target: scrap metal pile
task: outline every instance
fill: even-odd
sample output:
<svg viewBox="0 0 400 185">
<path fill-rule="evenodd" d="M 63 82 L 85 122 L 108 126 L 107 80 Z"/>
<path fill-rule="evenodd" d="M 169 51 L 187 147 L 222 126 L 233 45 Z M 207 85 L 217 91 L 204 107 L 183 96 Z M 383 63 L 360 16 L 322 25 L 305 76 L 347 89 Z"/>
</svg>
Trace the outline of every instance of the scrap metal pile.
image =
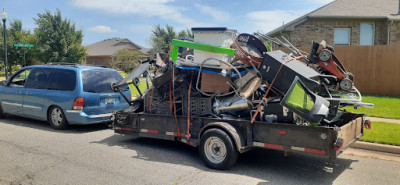
<svg viewBox="0 0 400 185">
<path fill-rule="evenodd" d="M 112 87 L 117 90 L 131 79 L 138 90 L 141 82 L 146 83 L 147 89 L 140 93 L 140 97 L 131 103 L 131 108 L 127 111 L 194 117 L 210 117 L 214 118 L 248 120 L 252 122 L 259 121 L 284 123 L 311 126 L 333 126 L 340 121 L 341 117 L 345 111 L 343 107 L 349 106 L 356 107 L 372 107 L 372 104 L 361 103 L 361 95 L 353 84 L 354 77 L 344 67 L 335 55 L 333 47 L 329 46 L 323 41 L 319 43 L 313 42 L 310 53 L 306 53 L 296 48 L 286 40 L 282 41 L 260 33 L 248 34 L 244 33 L 240 34 L 235 31 L 224 28 L 192 28 L 195 40 L 187 39 L 173 40 L 173 45 L 168 56 L 162 56 L 158 53 L 156 59 L 147 61 L 137 68 L 123 81 Z M 279 50 L 271 51 L 271 44 L 286 49 L 288 53 Z"/>
</svg>

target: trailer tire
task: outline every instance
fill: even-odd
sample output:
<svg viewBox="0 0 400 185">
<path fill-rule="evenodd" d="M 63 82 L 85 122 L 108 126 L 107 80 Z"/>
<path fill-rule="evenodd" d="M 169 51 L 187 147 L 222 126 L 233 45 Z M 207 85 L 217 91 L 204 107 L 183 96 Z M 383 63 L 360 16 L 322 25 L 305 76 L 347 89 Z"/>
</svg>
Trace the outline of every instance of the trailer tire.
<svg viewBox="0 0 400 185">
<path fill-rule="evenodd" d="M 237 160 L 239 154 L 235 147 L 235 146 L 230 136 L 225 132 L 220 129 L 213 128 L 204 132 L 204 133 L 201 137 L 199 151 L 202 158 L 206 165 L 211 168 L 221 170 L 225 170 L 233 166 Z"/>
</svg>

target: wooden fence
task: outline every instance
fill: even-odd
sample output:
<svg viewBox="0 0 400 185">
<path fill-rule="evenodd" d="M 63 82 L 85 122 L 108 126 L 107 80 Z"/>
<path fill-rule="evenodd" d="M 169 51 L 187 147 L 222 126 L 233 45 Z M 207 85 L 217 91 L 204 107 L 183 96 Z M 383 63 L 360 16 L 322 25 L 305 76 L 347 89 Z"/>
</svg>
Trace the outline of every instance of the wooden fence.
<svg viewBox="0 0 400 185">
<path fill-rule="evenodd" d="M 336 56 L 339 59 L 346 69 L 346 70 L 354 74 L 354 84 L 361 93 L 366 94 L 383 95 L 400 96 L 400 45 L 389 46 L 383 45 L 381 46 L 339 46 L 334 47 Z M 309 53 L 310 48 L 298 48 Z"/>
<path fill-rule="evenodd" d="M 335 54 L 345 67 L 346 70 L 354 74 L 354 82 L 356 87 L 363 93 L 381 95 L 389 95 L 400 96 L 400 45 L 396 45 L 392 46 L 353 46 L 335 47 Z"/>
</svg>

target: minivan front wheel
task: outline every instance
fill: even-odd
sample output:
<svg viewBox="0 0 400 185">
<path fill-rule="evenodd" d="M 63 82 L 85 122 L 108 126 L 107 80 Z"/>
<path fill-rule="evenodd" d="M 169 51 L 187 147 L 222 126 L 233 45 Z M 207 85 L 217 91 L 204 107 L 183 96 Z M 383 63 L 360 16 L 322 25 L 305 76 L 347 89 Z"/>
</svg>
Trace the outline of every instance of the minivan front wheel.
<svg viewBox="0 0 400 185">
<path fill-rule="evenodd" d="M 49 110 L 48 115 L 48 122 L 50 123 L 51 127 L 55 129 L 59 129 L 59 130 L 68 128 L 69 124 L 68 124 L 64 114 L 61 108 L 57 106 L 54 106 Z"/>
</svg>

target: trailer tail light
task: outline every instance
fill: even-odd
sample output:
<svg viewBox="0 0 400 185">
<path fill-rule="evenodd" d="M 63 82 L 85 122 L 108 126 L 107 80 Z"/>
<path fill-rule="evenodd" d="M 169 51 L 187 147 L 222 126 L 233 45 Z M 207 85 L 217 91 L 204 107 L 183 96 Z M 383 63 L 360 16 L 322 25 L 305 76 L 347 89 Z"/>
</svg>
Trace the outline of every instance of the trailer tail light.
<svg viewBox="0 0 400 185">
<path fill-rule="evenodd" d="M 315 149 L 309 148 L 304 148 L 304 152 L 314 153 L 315 154 L 326 155 L 326 151 L 324 150 Z"/>
<path fill-rule="evenodd" d="M 343 143 L 344 143 L 342 138 L 337 138 L 337 139 L 334 145 L 334 149 L 335 151 L 339 151 L 340 149 L 343 145 Z"/>
<path fill-rule="evenodd" d="M 131 131 L 131 128 L 120 128 L 120 130 L 125 131 Z"/>
<path fill-rule="evenodd" d="M 368 130 L 372 129 L 371 128 L 371 121 L 369 120 L 365 120 L 364 123 L 364 128 Z"/>
<path fill-rule="evenodd" d="M 287 133 L 288 132 L 284 130 L 280 130 L 277 132 L 281 135 L 286 135 Z"/>
<path fill-rule="evenodd" d="M 84 109 L 84 99 L 83 97 L 80 97 L 76 98 L 73 104 L 72 110 L 83 111 Z"/>
</svg>

